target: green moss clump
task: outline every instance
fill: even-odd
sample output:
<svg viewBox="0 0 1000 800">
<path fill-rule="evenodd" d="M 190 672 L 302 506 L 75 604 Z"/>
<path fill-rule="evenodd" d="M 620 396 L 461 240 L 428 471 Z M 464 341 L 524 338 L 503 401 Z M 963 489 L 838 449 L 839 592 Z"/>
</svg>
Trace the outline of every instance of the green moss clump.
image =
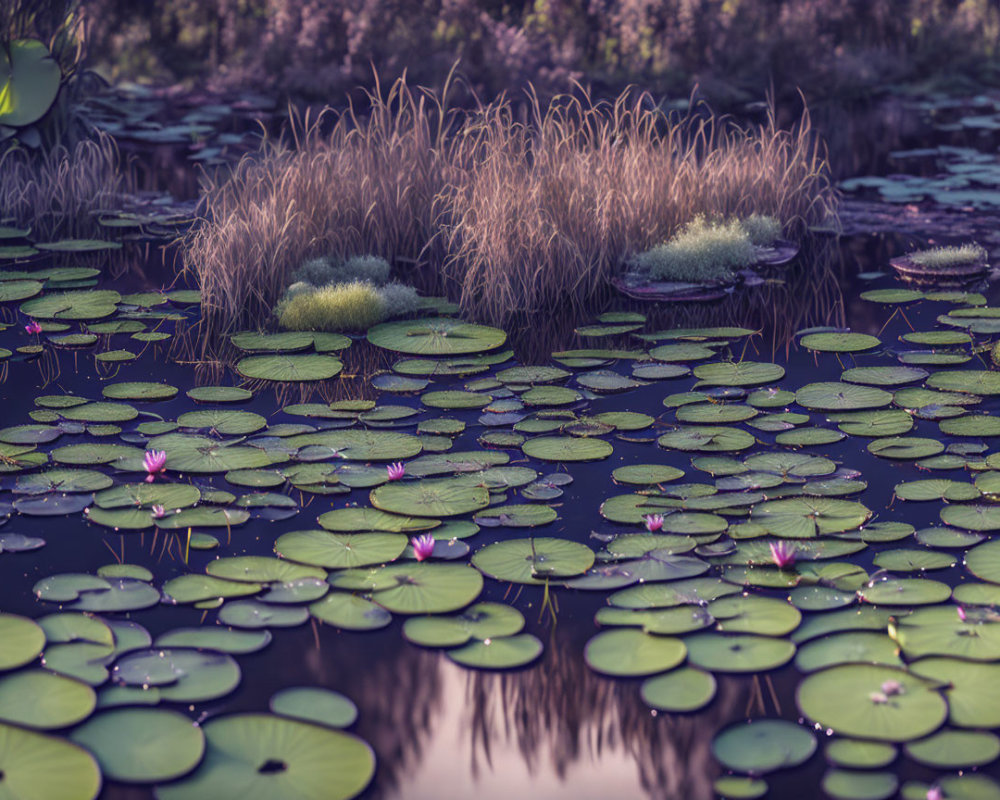
<svg viewBox="0 0 1000 800">
<path fill-rule="evenodd" d="M 340 331 L 361 331 L 386 319 L 386 306 L 375 287 L 368 282 L 356 281 L 348 283 L 335 284 L 312 290 L 298 291 L 284 298 L 275 310 L 279 323 L 283 328 L 295 330 Z"/>
<path fill-rule="evenodd" d="M 972 243 L 960 246 L 942 247 L 908 253 L 907 257 L 913 263 L 924 268 L 946 270 L 953 267 L 962 267 L 980 263 L 986 263 L 989 254 L 984 248 L 976 243 Z"/>
<path fill-rule="evenodd" d="M 756 261 L 757 254 L 750 237 L 739 221 L 735 219 L 717 222 L 698 216 L 667 242 L 634 256 L 628 263 L 631 268 L 648 273 L 653 280 L 708 282 L 730 279 L 734 271 L 751 265 Z"/>
<path fill-rule="evenodd" d="M 774 217 L 755 213 L 744 219 L 740 220 L 740 224 L 749 237 L 751 242 L 754 246 L 763 247 L 769 246 L 782 235 L 782 226 L 779 220 Z"/>
</svg>

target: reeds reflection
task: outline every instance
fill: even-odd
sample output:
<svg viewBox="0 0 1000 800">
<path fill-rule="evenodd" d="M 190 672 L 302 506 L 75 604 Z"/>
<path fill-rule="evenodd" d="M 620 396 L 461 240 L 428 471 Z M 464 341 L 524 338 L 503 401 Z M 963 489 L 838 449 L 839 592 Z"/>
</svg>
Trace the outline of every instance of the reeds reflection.
<svg viewBox="0 0 1000 800">
<path fill-rule="evenodd" d="M 713 733 L 743 713 L 753 696 L 753 682 L 720 678 L 718 696 L 701 713 L 676 715 L 655 712 L 640 700 L 638 682 L 605 679 L 588 668 L 573 636 L 551 637 L 541 663 L 529 669 L 502 673 L 464 670 L 437 654 L 406 646 L 391 659 L 372 662 L 348 690 L 361 709 L 359 732 L 371 742 L 379 757 L 378 775 L 369 796 L 381 800 L 405 800 L 512 797 L 521 789 L 530 797 L 587 799 L 618 796 L 654 800 L 709 800 L 719 768 L 709 752 Z"/>
<path fill-rule="evenodd" d="M 786 358 L 795 333 L 804 328 L 823 325 L 842 327 L 845 323 L 843 283 L 844 279 L 844 258 L 840 239 L 828 236 L 812 236 L 803 240 L 800 254 L 790 268 L 774 270 L 764 275 L 766 283 L 752 287 L 740 288 L 717 302 L 645 303 L 612 296 L 603 309 L 637 311 L 647 316 L 647 330 L 725 326 L 741 326 L 761 332 L 761 339 L 756 340 L 757 353 L 750 349 L 746 357 L 771 361 Z M 596 347 L 639 349 L 644 343 L 627 335 L 596 339 L 579 337 L 572 331 L 577 325 L 591 321 L 592 315 L 582 316 L 573 310 L 563 314 L 539 315 L 511 319 L 506 326 L 517 358 L 524 363 L 547 363 L 553 351 L 562 349 Z"/>
</svg>

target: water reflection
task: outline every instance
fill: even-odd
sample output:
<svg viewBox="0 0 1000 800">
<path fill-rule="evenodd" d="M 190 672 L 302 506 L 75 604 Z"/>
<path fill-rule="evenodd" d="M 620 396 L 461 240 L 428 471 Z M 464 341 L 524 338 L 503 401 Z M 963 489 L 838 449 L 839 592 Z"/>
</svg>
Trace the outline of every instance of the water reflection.
<svg viewBox="0 0 1000 800">
<path fill-rule="evenodd" d="M 829 236 L 815 236 L 804 239 L 799 256 L 790 268 L 765 274 L 766 282 L 758 286 L 738 289 L 722 300 L 710 302 L 644 303 L 618 296 L 609 299 L 603 310 L 622 310 L 637 311 L 647 316 L 649 330 L 722 326 L 741 326 L 761 331 L 762 338 L 748 357 L 772 361 L 787 354 L 796 331 L 819 325 L 843 326 L 845 321 L 844 300 L 845 261 L 840 239 Z M 636 348 L 641 344 L 627 334 L 615 337 L 585 338 L 574 334 L 574 327 L 593 320 L 593 313 L 583 314 L 566 311 L 558 314 L 536 315 L 528 319 L 514 319 L 506 326 L 517 358 L 524 363 L 547 363 L 553 351 L 575 348 Z"/>
<path fill-rule="evenodd" d="M 722 678 L 716 699 L 701 713 L 685 715 L 656 714 L 640 700 L 638 682 L 603 679 L 587 667 L 574 637 L 549 638 L 543 662 L 533 668 L 507 673 L 467 671 L 435 653 L 405 646 L 388 658 L 366 659 L 362 672 L 349 668 L 351 677 L 339 682 L 358 703 L 362 713 L 358 731 L 370 741 L 380 758 L 377 782 L 366 796 L 383 800 L 405 800 L 512 797 L 518 795 L 542 798 L 606 798 L 616 796 L 654 800 L 712 798 L 712 782 L 719 770 L 708 749 L 715 731 L 742 713 L 754 700 L 752 682 Z M 330 663 L 343 675 L 344 662 L 313 650 L 305 659 L 313 664 L 312 678 L 322 684 L 329 680 Z M 355 659 L 342 644 L 338 649 L 352 663 Z"/>
</svg>

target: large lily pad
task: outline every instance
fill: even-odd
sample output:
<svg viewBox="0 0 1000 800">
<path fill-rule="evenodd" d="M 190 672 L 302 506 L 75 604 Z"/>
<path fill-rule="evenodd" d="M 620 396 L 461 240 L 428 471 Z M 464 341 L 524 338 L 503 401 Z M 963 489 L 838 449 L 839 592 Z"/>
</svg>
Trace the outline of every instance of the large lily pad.
<svg viewBox="0 0 1000 800">
<path fill-rule="evenodd" d="M 832 667 L 806 677 L 798 687 L 797 698 L 800 711 L 815 722 L 842 735 L 893 742 L 903 742 L 921 738 L 937 729 L 947 717 L 948 709 L 944 699 L 932 683 L 902 670 L 886 666 L 851 664 Z"/>
<path fill-rule="evenodd" d="M 223 798 L 246 800 L 347 800 L 359 794 L 373 778 L 375 766 L 374 754 L 366 743 L 353 735 L 318 725 L 269 714 L 234 714 L 211 719 L 203 727 L 207 745 L 204 761 L 190 777 L 178 782 L 157 787 L 158 800 L 219 800 Z"/>
<path fill-rule="evenodd" d="M 95 760 L 86 750 L 64 739 L 37 733 L 0 722 L 0 791 L 10 800 L 93 800 L 101 789 L 101 773 Z"/>
<path fill-rule="evenodd" d="M 372 505 L 385 512 L 430 517 L 456 516 L 486 508 L 490 503 L 489 489 L 458 478 L 388 483 L 374 489 L 369 495 Z"/>
<path fill-rule="evenodd" d="M 418 355 L 460 355 L 483 352 L 497 348 L 506 343 L 506 333 L 499 329 L 486 326 L 466 323 L 459 320 L 441 317 L 435 318 L 383 323 L 370 328 L 367 334 L 368 341 L 377 346 L 397 352 Z"/>
<path fill-rule="evenodd" d="M 472 564 L 486 574 L 499 580 L 519 583 L 542 584 L 552 578 L 562 578 L 583 574 L 594 564 L 594 552 L 585 545 L 567 540 L 548 537 L 534 537 L 526 539 L 513 539 L 489 545 L 475 553 L 472 558 Z"/>
<path fill-rule="evenodd" d="M 164 709 L 146 708 L 124 708 L 104 711 L 77 728 L 71 734 L 72 740 L 88 749 L 95 755 L 103 773 L 113 780 L 135 783 L 150 783 L 170 780 L 187 774 L 201 761 L 205 748 L 205 738 L 200 727 L 182 714 Z"/>
</svg>

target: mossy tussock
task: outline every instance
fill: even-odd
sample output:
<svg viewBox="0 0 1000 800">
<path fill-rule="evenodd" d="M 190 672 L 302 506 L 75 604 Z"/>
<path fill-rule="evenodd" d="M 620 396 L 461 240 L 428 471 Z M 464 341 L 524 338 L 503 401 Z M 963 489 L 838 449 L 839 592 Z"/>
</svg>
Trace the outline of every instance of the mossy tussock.
<svg viewBox="0 0 1000 800">
<path fill-rule="evenodd" d="M 632 270 L 648 274 L 654 281 L 716 282 L 730 279 L 735 271 L 751 266 L 758 260 L 758 248 L 772 243 L 781 235 L 781 223 L 773 217 L 755 214 L 745 219 L 711 220 L 699 214 L 675 236 L 665 243 L 633 256 L 627 263 Z"/>
<path fill-rule="evenodd" d="M 963 267 L 986 263 L 988 256 L 986 249 L 975 242 L 959 246 L 940 247 L 917 251 L 906 255 L 912 263 L 929 270 L 946 270 L 950 268 Z"/>
</svg>

